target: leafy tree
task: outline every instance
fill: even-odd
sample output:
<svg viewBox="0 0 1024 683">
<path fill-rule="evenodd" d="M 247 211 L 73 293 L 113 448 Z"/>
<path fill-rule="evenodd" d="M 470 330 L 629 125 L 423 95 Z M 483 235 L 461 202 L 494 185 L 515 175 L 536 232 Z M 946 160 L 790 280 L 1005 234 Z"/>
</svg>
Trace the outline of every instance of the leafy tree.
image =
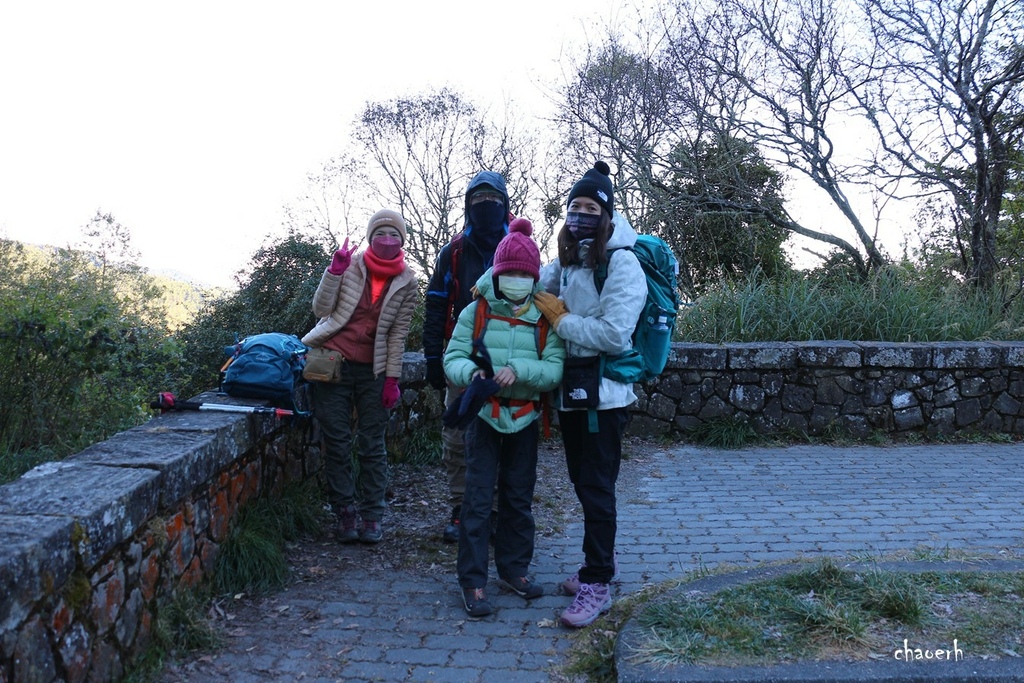
<svg viewBox="0 0 1024 683">
<path fill-rule="evenodd" d="M 694 207 L 693 197 L 716 197 L 728 202 L 745 202 L 762 206 L 771 211 L 782 211 L 782 175 L 764 161 L 753 146 L 739 140 L 724 138 L 713 145 L 701 143 L 694 149 L 677 151 L 677 170 L 674 176 L 658 183 L 665 197 L 652 214 L 652 221 L 660 226 L 659 233 L 664 235 L 680 260 L 680 280 L 692 296 L 699 295 L 723 278 L 740 278 L 756 272 L 764 277 L 773 278 L 790 268 L 781 246 L 788 235 L 787 231 L 755 213 L 716 209 L 709 201 Z M 692 169 L 685 174 L 681 169 Z"/>
<path fill-rule="evenodd" d="M 917 213 L 917 242 L 911 251 L 914 259 L 925 272 L 944 276 L 958 282 L 971 282 L 974 270 L 971 246 L 973 222 L 963 206 L 951 201 L 949 194 L 930 196 Z M 1000 288 L 1012 299 L 1024 292 L 1024 200 L 1024 164 L 1019 163 L 1023 155 L 1017 150 L 1011 157 L 1014 161 L 1012 172 L 1008 175 L 996 240 L 995 249 L 997 260 L 993 286 Z"/>
<path fill-rule="evenodd" d="M 236 274 L 239 290 L 209 304 L 191 323 L 178 332 L 176 339 L 184 350 L 184 364 L 180 392 L 187 397 L 214 388 L 218 385 L 217 372 L 225 360 L 224 348 L 249 335 L 267 332 L 282 332 L 302 337 L 316 322 L 311 309 L 313 297 L 324 270 L 330 262 L 333 248 L 326 245 L 324 239 L 310 238 L 292 230 L 282 240 L 264 245 L 253 256 L 251 270 Z"/>
<path fill-rule="evenodd" d="M 122 224 L 110 213 L 97 209 L 96 213 L 82 231 L 82 239 L 77 246 L 78 249 L 94 257 L 102 278 L 109 267 L 130 268 L 138 261 L 140 253 L 131 246 L 131 230 Z"/>
</svg>

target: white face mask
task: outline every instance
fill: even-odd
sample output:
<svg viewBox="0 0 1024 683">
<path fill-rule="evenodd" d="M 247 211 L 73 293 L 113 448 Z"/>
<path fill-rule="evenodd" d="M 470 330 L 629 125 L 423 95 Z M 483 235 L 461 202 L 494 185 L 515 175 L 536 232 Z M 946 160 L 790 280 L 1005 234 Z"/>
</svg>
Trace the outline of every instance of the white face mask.
<svg viewBox="0 0 1024 683">
<path fill-rule="evenodd" d="M 526 277 L 499 275 L 497 279 L 500 292 L 507 298 L 512 301 L 520 301 L 532 294 L 534 287 L 534 280 L 530 277 Z"/>
</svg>

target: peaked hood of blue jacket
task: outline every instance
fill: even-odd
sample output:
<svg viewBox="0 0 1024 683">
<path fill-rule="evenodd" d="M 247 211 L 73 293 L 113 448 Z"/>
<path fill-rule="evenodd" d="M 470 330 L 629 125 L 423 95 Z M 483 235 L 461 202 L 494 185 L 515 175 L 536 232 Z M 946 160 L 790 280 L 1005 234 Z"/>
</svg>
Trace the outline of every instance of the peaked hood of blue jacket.
<svg viewBox="0 0 1024 683">
<path fill-rule="evenodd" d="M 479 251 L 489 266 L 495 248 L 500 240 L 508 234 L 508 224 L 509 200 L 504 179 L 500 174 L 492 171 L 481 171 L 472 179 L 467 187 L 465 198 L 465 224 L 463 231 L 468 243 Z M 474 191 L 483 186 L 488 186 L 501 193 L 504 200 L 503 207 L 503 216 L 500 230 L 494 232 L 486 233 L 474 230 L 474 225 L 472 224 L 469 200 L 470 196 Z"/>
<path fill-rule="evenodd" d="M 504 199 L 504 207 L 506 215 L 510 209 L 510 203 L 504 178 L 499 173 L 492 171 L 481 171 L 474 176 L 468 184 L 465 196 L 464 209 L 468 228 L 469 206 L 469 197 L 479 187 L 485 185 L 489 186 L 501 193 Z"/>
</svg>

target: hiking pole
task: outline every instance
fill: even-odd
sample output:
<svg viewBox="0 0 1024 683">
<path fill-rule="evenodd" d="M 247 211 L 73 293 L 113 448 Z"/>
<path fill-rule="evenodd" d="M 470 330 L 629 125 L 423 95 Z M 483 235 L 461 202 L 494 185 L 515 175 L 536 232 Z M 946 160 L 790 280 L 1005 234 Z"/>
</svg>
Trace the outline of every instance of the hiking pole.
<svg viewBox="0 0 1024 683">
<path fill-rule="evenodd" d="M 160 392 L 157 400 L 150 403 L 150 409 L 159 410 L 163 413 L 172 410 L 176 411 L 183 410 L 246 413 L 271 414 L 277 417 L 290 417 L 295 415 L 295 411 L 265 406 L 244 406 L 223 404 L 182 401 L 176 400 L 172 392 Z"/>
</svg>

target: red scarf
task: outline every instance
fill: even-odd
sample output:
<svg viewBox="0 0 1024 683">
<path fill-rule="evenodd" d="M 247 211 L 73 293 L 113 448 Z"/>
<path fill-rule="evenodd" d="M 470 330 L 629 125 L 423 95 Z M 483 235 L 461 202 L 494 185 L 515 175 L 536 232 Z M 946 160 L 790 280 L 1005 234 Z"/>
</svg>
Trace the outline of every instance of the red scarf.
<svg viewBox="0 0 1024 683">
<path fill-rule="evenodd" d="M 376 302 L 388 281 L 392 278 L 404 272 L 406 265 L 404 259 L 404 252 L 400 252 L 395 258 L 388 260 L 380 259 L 368 247 L 363 253 L 363 260 L 370 277 L 372 300 Z"/>
</svg>

